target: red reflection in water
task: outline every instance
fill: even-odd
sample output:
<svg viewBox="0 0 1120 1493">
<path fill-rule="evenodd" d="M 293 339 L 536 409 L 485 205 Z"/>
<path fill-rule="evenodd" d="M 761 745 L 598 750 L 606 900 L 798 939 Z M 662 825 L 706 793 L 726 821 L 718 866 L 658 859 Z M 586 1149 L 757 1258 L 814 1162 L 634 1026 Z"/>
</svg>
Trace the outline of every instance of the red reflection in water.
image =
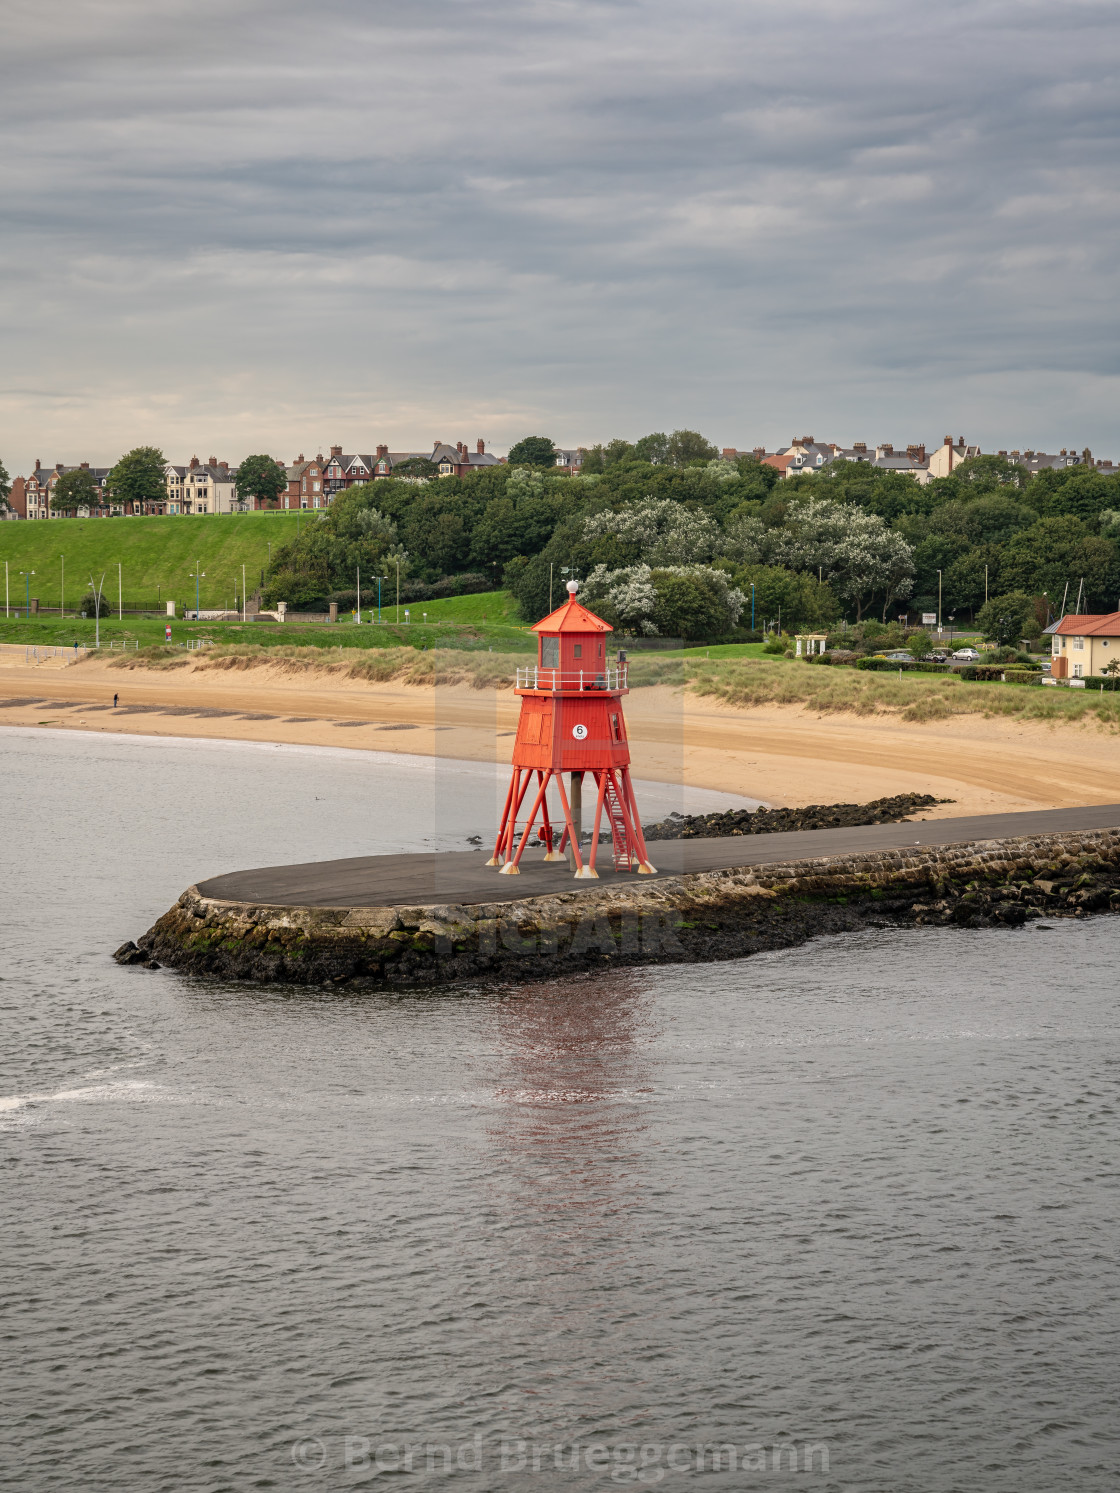
<svg viewBox="0 0 1120 1493">
<path fill-rule="evenodd" d="M 638 975 L 621 973 L 588 980 L 527 986 L 493 1008 L 497 1049 L 490 1080 L 499 1107 L 487 1130 L 492 1144 L 501 1152 L 497 1174 L 505 1179 L 501 1207 L 521 1224 L 547 1224 L 552 1244 L 583 1237 L 588 1229 L 614 1235 L 618 1217 L 643 1187 L 652 1076 L 650 1003 Z"/>
</svg>

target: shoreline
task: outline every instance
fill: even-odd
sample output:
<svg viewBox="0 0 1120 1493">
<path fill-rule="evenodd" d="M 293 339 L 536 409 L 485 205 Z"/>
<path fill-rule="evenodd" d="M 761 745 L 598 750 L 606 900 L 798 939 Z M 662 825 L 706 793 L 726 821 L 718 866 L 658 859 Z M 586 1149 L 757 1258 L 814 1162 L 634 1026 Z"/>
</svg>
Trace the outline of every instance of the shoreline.
<svg viewBox="0 0 1120 1493">
<path fill-rule="evenodd" d="M 1021 825 L 997 821 L 1000 838 L 979 838 L 991 821 L 957 820 L 929 843 L 906 843 L 901 827 L 868 827 L 842 836 L 843 847 L 822 855 L 811 851 L 840 844 L 831 831 L 785 835 L 773 858 L 725 841 L 679 843 L 670 873 L 645 880 L 622 875 L 576 885 L 542 862 L 520 896 L 496 887 L 482 869 L 484 854 L 393 856 L 235 873 L 191 886 L 149 930 L 112 953 L 117 963 L 157 970 L 165 965 L 193 976 L 265 984 L 316 985 L 365 992 L 541 980 L 607 968 L 727 960 L 796 945 L 819 936 L 874 926 L 1023 927 L 1046 916 L 1081 918 L 1120 906 L 1120 804 L 1093 811 L 1043 816 L 1043 822 L 1095 826 L 1038 829 L 1038 816 L 1023 815 Z M 791 841 L 810 856 L 782 860 L 781 853 Z M 390 890 L 411 892 L 416 900 L 408 905 Z"/>
<path fill-rule="evenodd" d="M 847 714 L 817 715 L 805 706 L 771 705 L 741 710 L 664 684 L 637 689 L 625 701 L 635 775 L 643 780 L 710 789 L 777 806 L 863 802 L 903 793 L 924 793 L 951 802 L 921 812 L 921 819 L 1120 801 L 1120 745 L 1093 724 L 1050 724 L 968 715 L 929 723 Z M 383 684 L 290 672 L 277 665 L 250 671 L 197 669 L 187 662 L 173 670 L 122 670 L 96 660 L 73 667 L 63 659 L 27 666 L 20 655 L 0 654 L 0 724 L 69 732 L 313 746 L 507 764 L 520 702 L 511 690 Z"/>
</svg>

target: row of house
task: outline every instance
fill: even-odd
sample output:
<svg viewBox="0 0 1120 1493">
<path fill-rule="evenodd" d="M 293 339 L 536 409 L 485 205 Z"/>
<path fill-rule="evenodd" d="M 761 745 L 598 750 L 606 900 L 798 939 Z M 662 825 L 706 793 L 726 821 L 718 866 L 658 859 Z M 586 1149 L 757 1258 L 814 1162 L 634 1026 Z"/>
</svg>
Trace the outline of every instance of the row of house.
<svg viewBox="0 0 1120 1493">
<path fill-rule="evenodd" d="M 242 512 L 261 507 L 316 510 L 328 507 L 338 493 L 361 483 L 407 473 L 409 462 L 431 463 L 440 477 L 462 476 L 506 461 L 488 451 L 480 438 L 473 451 L 461 440 L 452 445 L 437 440 L 430 449 L 392 452 L 385 444 L 368 453 L 346 453 L 340 445 L 309 458 L 302 453 L 286 466 L 287 488 L 275 502 L 265 503 L 238 495 L 236 469 L 212 456 L 204 463 L 195 455 L 186 466 L 170 464 L 165 468 L 165 495 L 159 500 L 137 504 L 113 502 L 108 490 L 109 468 L 80 463 L 103 496 L 101 501 L 76 511 L 80 517 L 140 514 L 179 515 Z M 981 454 L 980 447 L 946 435 L 941 446 L 928 452 L 924 443 L 896 450 L 891 442 L 870 446 L 860 441 L 846 448 L 803 435 L 773 453 L 756 446 L 751 452 L 723 447 L 722 457 L 732 460 L 749 455 L 777 469 L 783 478 L 820 471 L 836 461 L 863 462 L 880 469 L 905 473 L 921 484 L 948 475 L 964 461 Z M 31 474 L 14 479 L 10 500 L 12 517 L 42 519 L 70 516 L 51 509 L 51 492 L 62 475 L 76 468 L 60 463 L 46 469 L 38 459 Z M 1089 449 L 1064 448 L 1055 455 L 1033 450 L 1000 450 L 997 454 L 1024 466 L 1032 475 L 1045 469 L 1085 464 L 1108 476 L 1120 470 L 1111 460 L 1094 459 Z M 579 473 L 587 448 L 557 448 L 554 461 L 559 471 Z"/>
<path fill-rule="evenodd" d="M 928 452 L 924 443 L 896 450 L 891 442 L 871 447 L 860 441 L 846 448 L 833 443 L 818 443 L 812 435 L 792 439 L 790 445 L 770 454 L 762 446 L 747 452 L 725 447 L 721 455 L 732 460 L 748 454 L 778 470 L 783 478 L 821 470 L 836 461 L 863 462 L 882 470 L 903 472 L 923 485 L 938 477 L 947 476 L 964 461 L 982 454 L 979 446 L 966 443 L 963 437 L 944 436 L 942 445 Z M 1032 450 L 1000 450 L 996 454 L 1023 466 L 1033 475 L 1042 470 L 1085 464 L 1108 476 L 1120 471 L 1120 466 L 1109 460 L 1094 459 L 1090 449 L 1062 448 L 1061 452 L 1053 454 Z"/>
<path fill-rule="evenodd" d="M 431 462 L 440 476 L 461 476 L 505 461 L 487 451 L 481 438 L 472 452 L 463 441 L 452 444 L 436 441 L 430 449 L 391 453 L 385 444 L 368 454 L 345 453 L 341 446 L 331 446 L 329 456 L 305 457 L 302 453 L 286 466 L 287 488 L 273 504 L 240 497 L 237 490 L 237 470 L 213 455 L 204 463 L 195 455 L 187 465 L 169 464 L 165 469 L 165 495 L 159 500 L 138 504 L 114 502 L 107 487 L 111 468 L 81 463 L 77 467 L 60 463 L 45 468 L 39 459 L 30 475 L 15 478 L 9 500 L 16 517 L 36 520 L 72 516 L 51 508 L 52 491 L 63 474 L 78 469 L 89 472 L 102 498 L 77 510 L 77 516 L 183 515 L 242 512 L 261 507 L 317 510 L 328 507 L 337 493 L 364 482 L 393 476 L 409 461 Z"/>
</svg>

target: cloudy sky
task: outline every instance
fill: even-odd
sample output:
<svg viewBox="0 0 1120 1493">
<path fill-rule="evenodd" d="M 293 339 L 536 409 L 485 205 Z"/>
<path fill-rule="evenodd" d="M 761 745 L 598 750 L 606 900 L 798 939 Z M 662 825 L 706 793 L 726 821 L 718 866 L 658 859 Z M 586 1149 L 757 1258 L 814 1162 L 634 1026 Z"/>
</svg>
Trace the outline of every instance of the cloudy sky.
<svg viewBox="0 0 1120 1493">
<path fill-rule="evenodd" d="M 340 441 L 348 450 L 483 437 L 498 450 L 529 431 L 572 445 L 688 424 L 722 445 L 786 444 L 791 438 L 937 443 L 948 432 L 990 448 L 1083 446 L 1119 458 L 1117 326 L 1120 8 L 1110 0 L 279 0 L 6 0 L 0 18 L 0 327 L 0 455 L 14 474 L 40 459 L 109 461 L 131 444 L 158 443 L 172 460 L 268 450 L 286 459 Z"/>
</svg>

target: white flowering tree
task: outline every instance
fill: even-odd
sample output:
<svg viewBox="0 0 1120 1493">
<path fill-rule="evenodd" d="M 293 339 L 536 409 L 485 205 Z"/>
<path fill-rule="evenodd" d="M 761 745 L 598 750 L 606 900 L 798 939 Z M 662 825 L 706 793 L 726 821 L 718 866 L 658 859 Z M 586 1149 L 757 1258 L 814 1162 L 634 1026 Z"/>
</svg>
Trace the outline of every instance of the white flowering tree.
<svg viewBox="0 0 1120 1493">
<path fill-rule="evenodd" d="M 597 566 L 580 589 L 580 601 L 621 631 L 644 636 L 720 636 L 736 627 L 746 600 L 725 572 L 702 565 L 687 565 L 652 567 L 644 563 L 612 570 L 603 565 Z"/>
<path fill-rule="evenodd" d="M 633 545 L 646 565 L 665 566 L 694 564 L 710 558 L 720 536 L 718 525 L 707 513 L 694 511 L 673 500 L 648 497 L 614 512 L 604 512 L 585 519 L 585 534 L 588 539 L 610 535 L 627 545 Z"/>
<path fill-rule="evenodd" d="M 835 594 L 854 605 L 857 622 L 873 595 L 884 595 L 883 619 L 892 603 L 909 595 L 913 585 L 914 563 L 910 546 L 877 515 L 829 500 L 812 499 L 789 510 L 785 527 L 776 534 L 771 558 L 790 569 L 820 574 Z"/>
</svg>

